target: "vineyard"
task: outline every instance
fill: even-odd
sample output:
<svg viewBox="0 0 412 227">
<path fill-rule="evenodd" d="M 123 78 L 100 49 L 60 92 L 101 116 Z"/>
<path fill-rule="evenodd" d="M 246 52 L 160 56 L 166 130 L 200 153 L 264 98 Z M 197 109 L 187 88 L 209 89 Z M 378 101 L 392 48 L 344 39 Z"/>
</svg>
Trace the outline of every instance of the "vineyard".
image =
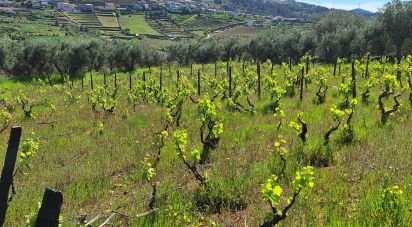
<svg viewBox="0 0 412 227">
<path fill-rule="evenodd" d="M 182 39 L 193 35 L 177 24 L 198 19 L 185 16 L 171 18 L 162 12 L 118 17 L 108 13 L 72 14 L 35 13 L 6 20 L 5 31 L 11 31 L 14 23 L 48 38 L 25 38 L 18 28 L 0 38 L 0 161 L 4 160 L 0 180 L 0 226 L 301 226 L 412 226 L 412 139 L 412 22 L 412 3 L 392 0 L 371 20 L 343 12 L 331 12 L 314 19 L 313 23 L 300 26 L 280 25 L 251 36 L 252 28 L 240 27 L 194 39 Z M 120 29 L 123 34 L 142 33 L 151 39 L 129 40 L 101 37 L 96 33 L 103 28 Z M 78 26 L 81 34 L 68 27 L 51 26 L 54 20 Z M 41 31 L 32 26 L 32 20 L 41 20 L 50 31 Z M 177 40 L 154 41 L 155 32 Z M 96 28 L 91 37 L 85 24 Z M 65 37 L 52 38 L 58 29 Z M 147 21 L 137 26 L 135 21 Z"/>
<path fill-rule="evenodd" d="M 109 224 L 119 226 L 214 226 L 272 226 L 278 222 L 286 226 L 358 226 L 408 226 L 412 224 L 411 205 L 411 157 L 412 57 L 405 57 L 399 66 L 386 58 L 374 59 L 367 55 L 357 60 L 338 59 L 334 65 L 318 63 L 309 56 L 302 57 L 297 64 L 241 61 L 220 62 L 189 67 L 179 67 L 173 64 L 154 67 L 129 68 L 128 73 L 115 71 L 90 72 L 76 78 L 51 76 L 50 81 L 37 79 L 26 82 L 4 80 L 0 82 L 1 131 L 0 150 L 6 151 L 9 128 L 13 125 L 22 125 L 23 132 L 13 182 L 12 198 L 7 211 L 5 226 L 20 226 L 34 222 L 45 186 L 62 191 L 64 199 L 59 220 L 63 226 L 86 225 L 95 226 Z M 0 159 L 4 159 L 5 152 L 1 152 Z"/>
<path fill-rule="evenodd" d="M 172 22 L 168 17 L 168 15 L 163 13 L 164 12 L 153 12 L 145 14 L 145 19 L 149 26 L 158 32 L 166 36 L 172 37 L 185 38 L 192 38 L 194 37 L 190 32 L 186 31 L 181 27 L 173 23 Z"/>
<path fill-rule="evenodd" d="M 75 24 L 80 27 L 84 27 L 84 30 L 91 31 L 97 31 L 104 36 L 126 38 L 131 38 L 126 36 L 121 33 L 121 29 L 115 13 L 111 12 L 103 12 L 97 11 L 93 13 L 70 13 L 64 14 L 65 18 L 61 16 L 57 18 L 58 23 L 62 25 L 67 24 L 67 20 Z"/>
</svg>

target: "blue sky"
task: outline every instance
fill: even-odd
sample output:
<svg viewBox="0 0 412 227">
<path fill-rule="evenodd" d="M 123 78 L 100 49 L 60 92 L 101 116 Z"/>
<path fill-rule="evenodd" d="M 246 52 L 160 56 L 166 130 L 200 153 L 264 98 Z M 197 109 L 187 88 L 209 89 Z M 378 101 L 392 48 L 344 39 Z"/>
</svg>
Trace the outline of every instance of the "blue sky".
<svg viewBox="0 0 412 227">
<path fill-rule="evenodd" d="M 348 10 L 357 8 L 361 8 L 373 12 L 377 12 L 379 8 L 381 8 L 390 0 L 295 0 L 299 2 L 304 2 L 319 5 L 324 6 L 329 8 L 344 9 Z"/>
</svg>

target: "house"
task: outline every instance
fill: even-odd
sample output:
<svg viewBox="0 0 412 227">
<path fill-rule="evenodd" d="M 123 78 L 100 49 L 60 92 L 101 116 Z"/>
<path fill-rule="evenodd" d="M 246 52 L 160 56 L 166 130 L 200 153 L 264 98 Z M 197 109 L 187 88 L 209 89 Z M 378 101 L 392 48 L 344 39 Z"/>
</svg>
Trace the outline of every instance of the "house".
<svg viewBox="0 0 412 227">
<path fill-rule="evenodd" d="M 41 8 L 45 8 L 49 6 L 50 0 L 32 0 L 32 8 L 37 9 Z"/>
<path fill-rule="evenodd" d="M 17 4 L 15 2 L 9 1 L 0 1 L 0 7 L 13 7 Z"/>
<path fill-rule="evenodd" d="M 180 4 L 179 4 L 172 2 L 167 5 L 167 10 L 171 12 L 181 12 L 181 8 Z"/>
<path fill-rule="evenodd" d="M 58 2 L 57 4 L 57 8 L 59 11 L 72 12 L 76 11 L 76 7 L 78 7 L 74 4 L 73 4 L 62 2 Z"/>
<path fill-rule="evenodd" d="M 112 12 L 116 10 L 116 8 L 114 4 L 115 3 L 108 3 L 106 2 L 104 6 L 94 6 L 94 9 L 100 11 Z"/>
<path fill-rule="evenodd" d="M 94 11 L 94 7 L 93 4 L 80 4 L 79 6 L 79 10 L 82 12 L 92 12 Z"/>
<path fill-rule="evenodd" d="M 110 3 L 106 2 L 104 7 L 105 7 L 106 10 L 115 10 L 116 8 L 114 4 L 115 3 Z"/>
</svg>

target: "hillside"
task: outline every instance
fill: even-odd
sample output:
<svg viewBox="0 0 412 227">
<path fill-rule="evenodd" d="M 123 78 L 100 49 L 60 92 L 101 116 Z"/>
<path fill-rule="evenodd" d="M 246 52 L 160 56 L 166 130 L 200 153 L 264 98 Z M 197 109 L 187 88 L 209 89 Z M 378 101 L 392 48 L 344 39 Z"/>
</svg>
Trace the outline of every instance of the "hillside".
<svg viewBox="0 0 412 227">
<path fill-rule="evenodd" d="M 375 16 L 375 13 L 373 13 L 369 11 L 363 9 L 357 8 L 358 9 L 354 9 L 349 12 L 351 12 L 355 14 L 367 17 L 371 17 Z"/>
<path fill-rule="evenodd" d="M 280 1 L 270 0 L 272 1 L 252 0 L 229 0 L 227 5 L 223 6 L 228 10 L 242 10 L 249 13 L 256 14 L 267 15 L 288 17 L 307 18 L 314 14 L 321 13 L 328 11 L 329 9 L 325 7 L 304 3 L 298 2 L 292 0 Z"/>
</svg>

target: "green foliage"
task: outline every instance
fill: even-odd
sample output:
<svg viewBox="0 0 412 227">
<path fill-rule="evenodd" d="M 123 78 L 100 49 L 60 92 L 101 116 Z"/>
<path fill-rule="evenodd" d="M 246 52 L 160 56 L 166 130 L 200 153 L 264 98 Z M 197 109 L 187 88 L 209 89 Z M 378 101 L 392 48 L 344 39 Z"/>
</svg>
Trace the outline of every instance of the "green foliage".
<svg viewBox="0 0 412 227">
<path fill-rule="evenodd" d="M 384 192 L 382 196 L 382 200 L 380 206 L 381 206 L 380 215 L 382 215 L 383 221 L 391 225 L 398 226 L 398 225 L 402 225 L 404 216 L 406 211 L 405 209 L 406 207 L 406 202 L 405 200 L 403 191 L 401 190 L 399 186 L 395 185 L 396 186 L 389 187 L 385 189 L 384 188 Z"/>
<path fill-rule="evenodd" d="M 70 91 L 65 91 L 65 103 L 68 103 L 66 104 L 71 105 L 79 102 L 81 98 L 81 95 L 76 96 Z"/>
<path fill-rule="evenodd" d="M 10 123 L 12 119 L 12 117 L 10 113 L 6 111 L 2 110 L 0 110 L 0 126 L 1 124 L 0 131 L 1 131 L 6 128 L 7 128 L 7 127 Z"/>
<path fill-rule="evenodd" d="M 94 127 L 95 131 L 101 135 L 103 135 L 104 131 L 104 126 L 103 122 L 99 121 L 97 121 L 94 123 Z"/>
<path fill-rule="evenodd" d="M 334 105 L 330 108 L 331 116 L 332 114 L 332 119 L 335 121 L 341 121 L 344 115 L 345 115 L 345 111 L 343 111 L 337 108 L 336 105 Z"/>
<path fill-rule="evenodd" d="M 150 182 L 156 174 L 156 170 L 152 167 L 152 163 L 149 162 L 149 158 L 147 157 L 146 156 L 142 162 L 141 162 L 143 166 L 143 179 L 144 179 Z"/>
<path fill-rule="evenodd" d="M 92 90 L 87 93 L 89 102 L 92 106 L 92 110 L 96 112 L 99 112 L 98 108 L 99 108 L 107 113 L 113 113 L 117 105 L 116 95 L 117 93 L 117 87 L 112 94 L 109 90 L 108 86 L 98 86 L 93 90 Z"/>
<path fill-rule="evenodd" d="M 39 143 L 34 140 L 35 139 L 30 138 L 28 139 L 26 139 L 22 142 L 20 150 L 20 157 L 21 162 L 25 162 L 25 163 L 38 152 L 39 147 Z"/>
<path fill-rule="evenodd" d="M 283 193 L 283 189 L 278 185 L 276 185 L 277 177 L 278 176 L 273 175 L 272 177 L 267 179 L 266 183 L 263 185 L 261 190 L 262 196 L 264 200 L 270 202 L 271 206 L 275 206 L 279 205 L 282 193 Z"/>
<path fill-rule="evenodd" d="M 174 132 L 173 136 L 175 145 L 177 149 L 177 155 L 182 158 L 184 159 L 186 158 L 185 153 L 186 149 L 185 149 L 187 142 L 187 133 L 183 130 L 178 130 Z"/>
<path fill-rule="evenodd" d="M 305 167 L 304 167 L 300 170 L 296 172 L 295 178 L 292 183 L 294 191 L 297 192 L 303 189 L 308 189 L 313 188 L 314 184 L 314 174 L 313 167 L 311 166 L 307 166 Z"/>
<path fill-rule="evenodd" d="M 286 156 L 288 152 L 286 148 L 284 146 L 286 142 L 283 138 L 282 136 L 279 136 L 277 141 L 275 141 L 273 147 L 274 145 L 274 150 L 275 154 L 279 154 L 280 156 L 284 157 Z"/>
<path fill-rule="evenodd" d="M 399 85 L 395 75 L 388 74 L 384 74 L 386 75 L 383 75 L 382 80 L 382 85 L 388 88 L 393 89 L 397 88 Z"/>
</svg>

